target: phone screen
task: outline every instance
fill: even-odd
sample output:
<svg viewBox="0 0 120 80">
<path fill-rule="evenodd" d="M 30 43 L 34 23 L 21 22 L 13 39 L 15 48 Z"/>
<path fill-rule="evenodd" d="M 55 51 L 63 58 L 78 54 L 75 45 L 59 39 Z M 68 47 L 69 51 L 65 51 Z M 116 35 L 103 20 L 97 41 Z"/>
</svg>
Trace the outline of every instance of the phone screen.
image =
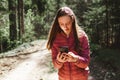
<svg viewBox="0 0 120 80">
<path fill-rule="evenodd" d="M 66 52 L 64 53 L 68 53 L 69 49 L 68 46 L 63 46 L 59 47 L 61 53 Z"/>
</svg>

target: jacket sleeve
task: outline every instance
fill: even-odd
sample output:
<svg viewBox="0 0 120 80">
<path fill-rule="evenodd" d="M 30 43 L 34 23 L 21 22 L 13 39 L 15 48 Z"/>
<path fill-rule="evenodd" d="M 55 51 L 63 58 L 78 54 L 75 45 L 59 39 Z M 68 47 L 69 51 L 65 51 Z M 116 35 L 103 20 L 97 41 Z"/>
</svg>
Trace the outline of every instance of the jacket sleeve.
<svg viewBox="0 0 120 80">
<path fill-rule="evenodd" d="M 54 45 L 53 46 L 51 50 L 52 52 L 52 60 L 53 64 L 56 69 L 60 69 L 63 65 L 63 63 L 62 63 L 57 60 L 57 56 L 58 52 Z"/>
<path fill-rule="evenodd" d="M 80 43 L 81 49 L 81 53 L 78 54 L 79 58 L 77 61 L 76 63 L 75 61 L 75 65 L 81 68 L 87 68 L 89 64 L 90 60 L 90 49 L 87 35 L 85 34 L 84 36 L 80 37 Z M 73 53 L 75 52 L 76 53 L 74 50 Z"/>
</svg>

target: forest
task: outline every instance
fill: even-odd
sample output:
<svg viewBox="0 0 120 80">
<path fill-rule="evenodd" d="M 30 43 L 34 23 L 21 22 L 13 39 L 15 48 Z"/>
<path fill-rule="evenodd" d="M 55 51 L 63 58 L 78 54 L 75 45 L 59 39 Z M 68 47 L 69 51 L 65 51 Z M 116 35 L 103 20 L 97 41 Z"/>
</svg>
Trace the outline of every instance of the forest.
<svg viewBox="0 0 120 80">
<path fill-rule="evenodd" d="M 0 0 L 0 49 L 0 53 L 3 53 L 13 49 L 20 45 L 24 43 L 31 42 L 37 40 L 43 39 L 47 40 L 47 36 L 48 36 L 51 25 L 58 9 L 63 6 L 67 6 L 71 8 L 74 12 L 77 18 L 78 24 L 84 29 L 87 34 L 89 38 L 90 44 L 91 53 L 91 57 L 96 58 L 97 63 L 101 64 L 104 63 L 103 67 L 105 68 L 108 67 L 107 70 L 113 72 L 108 80 L 119 80 L 120 75 L 119 70 L 120 72 L 119 66 L 120 68 L 120 62 L 119 58 L 120 54 L 120 8 L 120 1 L 118 0 Z M 104 80 L 102 79 L 97 79 L 100 80 Z"/>
</svg>

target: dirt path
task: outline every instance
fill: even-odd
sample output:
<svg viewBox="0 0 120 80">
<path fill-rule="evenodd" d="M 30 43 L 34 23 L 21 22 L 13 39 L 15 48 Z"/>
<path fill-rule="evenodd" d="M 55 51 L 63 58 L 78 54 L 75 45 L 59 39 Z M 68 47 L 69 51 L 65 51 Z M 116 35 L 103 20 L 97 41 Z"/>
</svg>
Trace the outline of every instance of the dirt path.
<svg viewBox="0 0 120 80">
<path fill-rule="evenodd" d="M 14 56 L 16 57 L 5 58 L 4 62 L 6 62 L 2 64 L 2 60 L 0 63 L 0 66 L 2 66 L 2 68 L 0 69 L 2 76 L 0 76 L 0 80 L 58 80 L 58 77 L 56 69 L 55 71 L 51 62 L 51 55 L 49 51 L 45 48 L 45 42 L 43 42 L 41 46 L 40 44 L 41 48 L 39 51 L 38 51 L 31 54 L 24 55 Z M 93 80 L 91 76 L 90 75 L 89 80 Z M 4 75 L 3 73 L 4 71 Z M 6 67 L 8 68 L 5 68 Z M 3 68 L 3 71 L 2 69 Z"/>
<path fill-rule="evenodd" d="M 48 55 L 48 51 L 46 50 L 41 50 L 28 56 L 28 59 L 25 60 L 21 63 L 14 69 L 7 74 L 2 80 L 57 80 L 54 78 L 58 78 L 57 77 L 56 73 L 49 73 L 50 71 L 50 65 L 49 67 L 50 62 L 48 61 L 51 61 L 50 55 Z M 49 63 L 46 63 L 46 59 L 47 61 Z M 48 73 L 50 74 L 45 74 Z"/>
<path fill-rule="evenodd" d="M 38 42 L 31 45 L 35 48 L 30 48 L 27 50 L 23 51 L 24 53 L 28 52 L 31 54 L 25 54 L 24 56 L 24 54 L 11 57 L 1 58 L 0 61 L 0 80 L 57 80 L 57 71 L 54 70 L 51 62 L 51 57 L 50 53 L 45 47 L 46 41 L 43 40 L 43 41 Z M 33 52 L 36 50 L 38 52 Z M 32 53 L 32 54 L 30 53 L 31 51 Z M 36 46 L 33 46 L 34 45 Z"/>
<path fill-rule="evenodd" d="M 57 80 L 57 72 L 50 73 L 50 67 L 51 69 L 50 62 L 51 60 L 49 52 L 45 49 L 46 50 L 41 50 L 35 53 L 31 54 L 28 56 L 27 55 L 27 59 L 26 59 L 22 62 L 16 66 L 16 68 L 12 70 L 7 74 L 5 74 L 7 75 L 0 80 Z"/>
</svg>

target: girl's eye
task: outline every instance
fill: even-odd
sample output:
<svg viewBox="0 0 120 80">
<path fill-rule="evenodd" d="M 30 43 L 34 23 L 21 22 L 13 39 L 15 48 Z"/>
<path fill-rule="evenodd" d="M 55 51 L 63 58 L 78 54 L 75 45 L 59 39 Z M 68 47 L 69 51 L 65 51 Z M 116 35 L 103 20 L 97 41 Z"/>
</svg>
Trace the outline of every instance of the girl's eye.
<svg viewBox="0 0 120 80">
<path fill-rule="evenodd" d="M 68 26 L 70 23 L 67 23 Z"/>
<path fill-rule="evenodd" d="M 71 23 L 72 22 L 68 22 L 67 25 L 70 25 Z"/>
<path fill-rule="evenodd" d="M 63 26 L 63 24 L 60 24 L 60 26 Z"/>
</svg>

